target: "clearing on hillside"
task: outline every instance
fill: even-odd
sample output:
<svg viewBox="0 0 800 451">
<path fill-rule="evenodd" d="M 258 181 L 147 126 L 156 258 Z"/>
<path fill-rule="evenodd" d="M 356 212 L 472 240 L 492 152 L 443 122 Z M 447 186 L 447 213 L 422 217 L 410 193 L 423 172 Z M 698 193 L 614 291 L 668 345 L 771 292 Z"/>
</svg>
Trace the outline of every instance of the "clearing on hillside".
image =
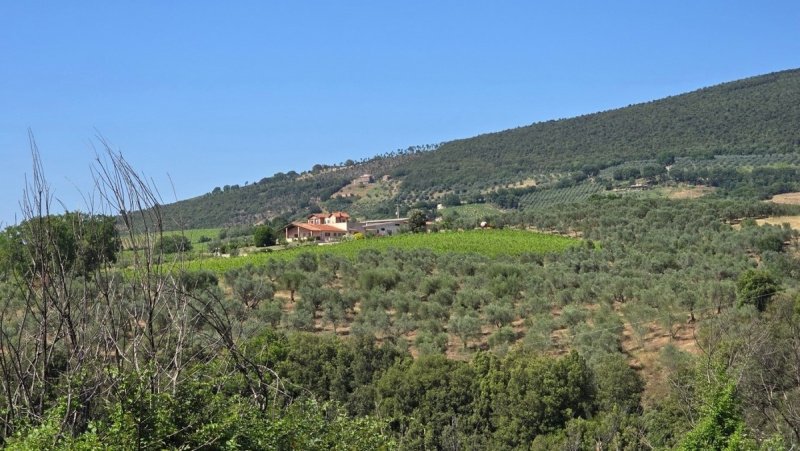
<svg viewBox="0 0 800 451">
<path fill-rule="evenodd" d="M 757 219 L 756 222 L 760 225 L 768 224 L 781 226 L 788 223 L 791 228 L 796 230 L 800 230 L 800 216 L 774 216 L 761 219 Z"/>
<path fill-rule="evenodd" d="M 716 188 L 699 185 L 697 186 L 680 186 L 667 191 L 667 197 L 670 199 L 694 199 L 699 198 L 714 192 Z"/>
<path fill-rule="evenodd" d="M 787 193 L 775 195 L 770 200 L 775 203 L 781 204 L 800 205 L 800 192 L 790 192 L 792 193 Z"/>
</svg>

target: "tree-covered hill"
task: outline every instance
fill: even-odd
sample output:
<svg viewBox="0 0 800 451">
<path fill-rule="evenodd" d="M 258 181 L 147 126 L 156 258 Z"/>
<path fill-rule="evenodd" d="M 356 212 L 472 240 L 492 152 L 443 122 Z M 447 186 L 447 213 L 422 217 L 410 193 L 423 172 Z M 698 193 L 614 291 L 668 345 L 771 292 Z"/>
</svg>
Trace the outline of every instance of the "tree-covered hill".
<svg viewBox="0 0 800 451">
<path fill-rule="evenodd" d="M 340 165 L 332 166 L 317 165 L 311 170 L 299 174 L 294 171 L 276 174 L 246 186 L 230 185 L 215 188 L 210 192 L 200 196 L 163 206 L 164 215 L 167 219 L 164 226 L 168 229 L 189 229 L 253 223 L 281 216 L 288 218 L 304 213 L 318 211 L 320 202 L 330 199 L 334 194 L 357 178 L 365 174 L 389 174 L 416 158 L 429 147 L 414 147 L 403 151 L 398 151 L 357 162 L 349 161 Z"/>
<path fill-rule="evenodd" d="M 796 69 L 744 79 L 654 101 L 568 119 L 555 120 L 445 143 L 439 146 L 426 146 L 385 154 L 366 161 L 329 167 L 319 165 L 304 173 L 277 174 L 245 187 L 234 185 L 164 207 L 169 228 L 219 227 L 234 224 L 251 223 L 280 216 L 291 218 L 320 208 L 356 210 L 363 214 L 383 215 L 394 211 L 397 205 L 410 205 L 421 200 L 431 201 L 447 191 L 478 199 L 491 189 L 533 179 L 540 183 L 546 176 L 551 181 L 582 169 L 586 175 L 625 162 L 648 160 L 661 156 L 708 159 L 716 155 L 781 154 L 800 152 L 800 70 Z M 359 197 L 337 196 L 338 191 L 366 172 L 376 176 L 391 175 L 394 185 L 389 198 L 374 197 L 359 204 Z"/>
<path fill-rule="evenodd" d="M 727 83 L 638 105 L 566 119 L 549 121 L 518 128 L 445 143 L 437 150 L 407 164 L 408 174 L 404 181 L 404 189 L 408 191 L 467 189 L 522 179 L 529 175 L 551 170 L 578 170 L 585 166 L 604 167 L 616 162 L 649 159 L 666 152 L 677 156 L 702 156 L 740 154 L 786 153 L 800 151 L 800 70 L 788 70 Z"/>
</svg>

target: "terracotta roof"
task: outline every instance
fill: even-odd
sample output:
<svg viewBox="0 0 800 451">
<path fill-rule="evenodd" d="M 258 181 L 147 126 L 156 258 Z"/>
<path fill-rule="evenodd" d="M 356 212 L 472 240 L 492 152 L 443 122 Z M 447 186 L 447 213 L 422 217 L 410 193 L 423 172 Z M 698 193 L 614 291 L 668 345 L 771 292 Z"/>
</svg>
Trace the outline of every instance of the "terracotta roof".
<svg viewBox="0 0 800 451">
<path fill-rule="evenodd" d="M 343 229 L 330 225 L 322 224 L 311 224 L 305 223 L 293 222 L 286 228 L 292 227 L 296 227 L 311 231 L 320 232 L 335 232 L 346 233 Z"/>
<path fill-rule="evenodd" d="M 322 213 L 317 213 L 319 214 L 312 214 L 307 217 L 310 218 L 317 218 L 324 219 L 328 217 L 330 215 Z"/>
<path fill-rule="evenodd" d="M 349 218 L 350 216 L 349 214 L 345 212 L 338 211 L 330 214 L 329 216 L 345 218 Z"/>
</svg>

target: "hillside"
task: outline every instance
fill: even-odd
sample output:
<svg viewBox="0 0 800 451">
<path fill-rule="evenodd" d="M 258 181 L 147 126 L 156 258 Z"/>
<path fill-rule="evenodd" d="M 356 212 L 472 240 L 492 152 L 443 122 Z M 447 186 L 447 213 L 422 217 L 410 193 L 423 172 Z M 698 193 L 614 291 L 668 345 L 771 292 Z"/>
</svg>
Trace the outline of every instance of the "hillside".
<svg viewBox="0 0 800 451">
<path fill-rule="evenodd" d="M 413 148 L 402 152 L 395 152 L 360 162 L 328 167 L 319 166 L 310 171 L 299 174 L 293 171 L 286 173 L 279 173 L 246 186 L 233 185 L 215 189 L 204 195 L 163 206 L 167 229 L 189 229 L 253 223 L 281 216 L 289 218 L 303 212 L 311 211 L 323 201 L 328 200 L 362 174 L 387 174 L 417 158 L 423 149 Z M 344 200 L 345 206 L 350 203 Z"/>
<path fill-rule="evenodd" d="M 318 208 L 354 210 L 364 216 L 393 214 L 396 205 L 409 205 L 421 200 L 434 200 L 443 193 L 452 192 L 477 197 L 494 188 L 519 184 L 532 184 L 544 179 L 556 181 L 582 169 L 592 172 L 625 162 L 648 160 L 660 154 L 705 161 L 716 155 L 784 154 L 800 152 L 800 70 L 789 70 L 726 83 L 655 101 L 568 119 L 554 120 L 508 130 L 377 157 L 363 162 L 319 169 L 299 174 L 279 174 L 245 187 L 235 186 L 164 207 L 170 228 L 216 227 L 241 223 L 250 223 L 279 216 L 292 217 Z M 391 175 L 393 185 L 364 192 L 384 194 L 370 198 L 344 197 L 338 193 L 365 172 L 376 176 Z"/>
<path fill-rule="evenodd" d="M 98 185 L 119 189 L 101 200 L 99 211 L 120 212 L 126 225 L 146 219 L 152 233 L 119 233 L 112 216 L 73 213 L 32 218 L 0 234 L 0 289 L 5 313 L 0 318 L 0 379 L 12 395 L 0 397 L 5 423 L 0 442 L 9 449 L 204 448 L 230 445 L 245 449 L 333 449 L 345 442 L 357 449 L 723 449 L 708 445 L 706 425 L 730 424 L 713 433 L 721 444 L 747 439 L 738 449 L 797 449 L 800 444 L 800 339 L 800 244 L 798 192 L 761 201 L 760 197 L 800 189 L 800 153 L 776 148 L 762 154 L 671 155 L 667 160 L 640 153 L 605 168 L 573 170 L 575 160 L 544 160 L 517 182 L 486 170 L 485 185 L 429 197 L 446 205 L 429 233 L 354 237 L 336 245 L 256 246 L 253 227 L 160 232 L 158 219 L 127 208 L 128 199 L 153 200 L 146 186 L 114 182 L 136 178 L 136 172 L 119 157 Z M 357 162 L 271 176 L 254 185 L 217 188 L 202 198 L 165 207 L 168 214 L 194 221 L 243 221 L 346 205 L 355 215 L 382 214 L 399 202 L 419 202 L 408 189 L 412 168 L 439 152 L 431 148 L 418 148 Z M 36 172 L 29 209 L 36 212 L 48 198 L 46 181 Z M 487 230 L 468 230 L 488 214 L 492 216 Z M 212 243 L 235 238 L 226 251 Z"/>
<path fill-rule="evenodd" d="M 446 143 L 437 150 L 408 164 L 404 186 L 407 191 L 469 189 L 524 179 L 530 175 L 553 170 L 578 170 L 587 165 L 604 167 L 616 162 L 649 159 L 660 153 L 671 153 L 677 156 L 703 157 L 713 155 L 782 153 L 800 152 L 800 70 L 791 70 L 731 82 L 655 101 L 568 119 L 548 121 L 514 129 Z"/>
</svg>

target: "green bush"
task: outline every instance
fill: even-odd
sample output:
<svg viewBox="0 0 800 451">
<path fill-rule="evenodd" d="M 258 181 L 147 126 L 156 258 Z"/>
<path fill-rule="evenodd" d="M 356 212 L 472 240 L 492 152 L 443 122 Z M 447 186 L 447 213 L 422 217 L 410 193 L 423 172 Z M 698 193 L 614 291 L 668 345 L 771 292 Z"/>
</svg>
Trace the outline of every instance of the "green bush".
<svg viewBox="0 0 800 451">
<path fill-rule="evenodd" d="M 163 235 L 158 241 L 156 245 L 157 249 L 160 249 L 163 253 L 168 254 L 186 252 L 192 250 L 192 243 L 188 237 L 181 235 Z"/>
</svg>

